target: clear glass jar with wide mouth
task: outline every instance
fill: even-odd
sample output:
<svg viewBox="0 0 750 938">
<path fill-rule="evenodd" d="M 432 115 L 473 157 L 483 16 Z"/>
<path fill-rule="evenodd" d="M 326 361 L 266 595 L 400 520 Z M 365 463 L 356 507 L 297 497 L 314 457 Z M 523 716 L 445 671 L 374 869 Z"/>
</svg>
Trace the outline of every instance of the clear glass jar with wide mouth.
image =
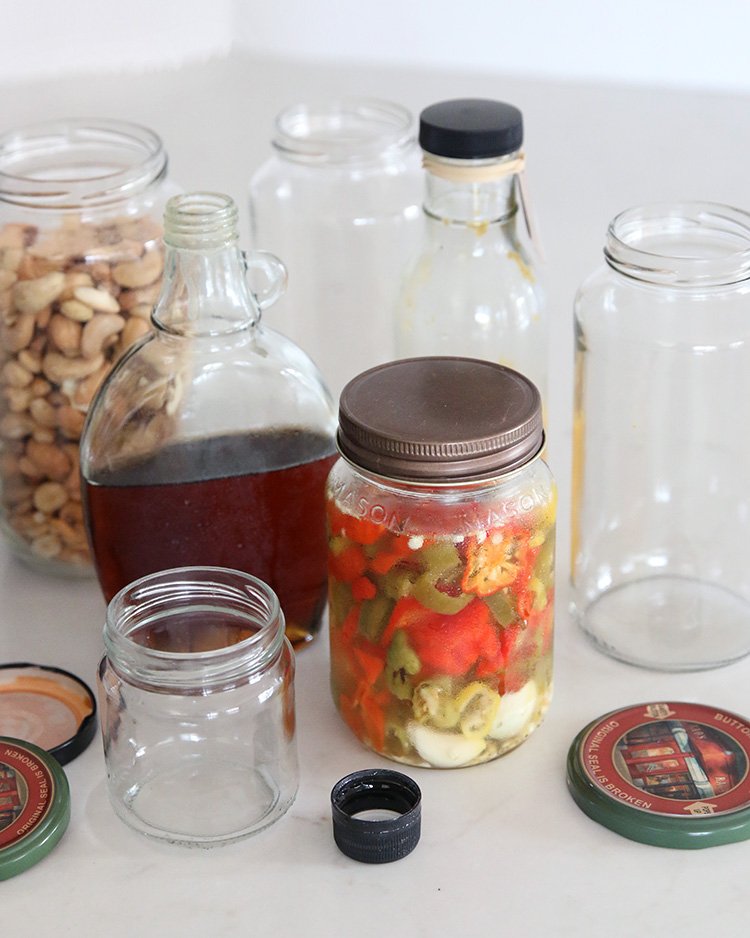
<svg viewBox="0 0 750 938">
<path fill-rule="evenodd" d="M 131 827 L 154 838 L 184 845 L 210 847 L 238 840 L 267 827 L 283 815 L 294 800 L 298 784 L 294 700 L 294 657 L 284 633 L 284 618 L 275 594 L 265 583 L 249 575 L 220 567 L 175 568 L 142 578 L 121 591 L 109 604 L 104 631 L 105 656 L 98 668 L 102 730 L 110 800 L 117 814 Z"/>
<path fill-rule="evenodd" d="M 725 664 L 750 653 L 750 574 L 745 555 L 750 532 L 750 445 L 745 428 L 750 420 L 750 214 L 719 204 L 686 202 L 633 208 L 614 218 L 606 235 L 605 264 L 581 286 L 575 302 L 576 364 L 574 435 L 572 571 L 575 613 L 585 632 L 607 653 L 634 664 L 668 670 L 691 670 Z"/>
<path fill-rule="evenodd" d="M 327 498 L 329 537 L 329 606 L 332 692 L 341 716 L 361 742 L 381 755 L 406 764 L 448 769 L 486 762 L 516 748 L 541 722 L 551 699 L 556 489 L 541 455 L 543 441 L 540 394 L 524 377 L 493 363 L 461 359 L 424 359 L 392 363 L 353 379 L 342 393 L 339 443 L 342 456 L 329 475 Z M 505 406 L 477 413 L 476 400 L 495 393 Z M 462 400 L 456 386 L 467 389 Z"/>
<path fill-rule="evenodd" d="M 392 313 L 404 260 L 416 247 L 420 220 L 421 178 L 412 114 L 399 104 L 368 98 L 344 98 L 339 100 L 299 103 L 286 108 L 276 118 L 272 155 L 253 175 L 250 186 L 250 219 L 254 246 L 280 255 L 289 271 L 289 288 L 274 314 L 277 327 L 301 344 L 317 363 L 335 396 L 357 372 L 393 357 Z"/>
<path fill-rule="evenodd" d="M 166 199 L 178 189 L 167 182 L 167 156 L 157 135 L 145 127 L 113 120 L 66 120 L 25 127 L 0 135 L 0 524 L 16 554 L 42 571 L 69 574 L 91 572 L 80 502 L 78 462 L 80 434 L 94 393 L 116 360 L 139 338 L 150 330 L 149 315 L 160 286 L 163 264 L 160 219 Z"/>
</svg>

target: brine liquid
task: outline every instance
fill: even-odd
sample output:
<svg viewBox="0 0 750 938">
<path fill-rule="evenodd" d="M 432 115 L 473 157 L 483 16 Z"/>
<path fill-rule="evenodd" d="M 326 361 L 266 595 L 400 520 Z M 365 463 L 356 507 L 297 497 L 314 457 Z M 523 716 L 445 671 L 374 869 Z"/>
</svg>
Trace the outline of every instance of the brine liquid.
<svg viewBox="0 0 750 938">
<path fill-rule="evenodd" d="M 276 591 L 286 619 L 287 635 L 296 646 L 311 639 L 319 627 L 325 603 L 326 545 L 323 487 L 335 457 L 330 439 L 301 431 L 287 431 L 279 434 L 233 435 L 174 444 L 145 460 L 83 482 L 83 495 L 89 535 L 99 580 L 107 602 L 122 588 L 142 576 L 176 566 L 207 565 L 237 569 L 259 577 Z"/>
</svg>

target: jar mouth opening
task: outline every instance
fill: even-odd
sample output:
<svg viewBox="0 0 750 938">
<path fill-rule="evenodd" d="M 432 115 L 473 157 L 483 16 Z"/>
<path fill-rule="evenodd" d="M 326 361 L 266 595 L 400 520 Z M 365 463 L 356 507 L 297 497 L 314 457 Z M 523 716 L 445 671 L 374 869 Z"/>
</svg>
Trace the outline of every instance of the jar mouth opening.
<svg viewBox="0 0 750 938">
<path fill-rule="evenodd" d="M 279 650 L 284 640 L 284 620 L 276 594 L 263 581 L 241 571 L 217 567 L 183 567 L 146 575 L 125 587 L 109 602 L 104 633 L 105 647 L 114 667 L 145 682 L 164 685 L 199 684 L 208 686 L 258 669 Z M 179 619 L 196 621 L 199 648 L 185 648 L 185 642 L 192 637 L 190 627 L 180 630 Z M 221 641 L 221 630 L 205 635 L 207 625 L 220 618 L 225 627 L 226 641 Z M 248 636 L 229 640 L 230 635 L 240 635 L 249 630 Z M 159 635 L 159 647 L 149 644 Z M 174 631 L 169 629 L 170 621 L 175 624 Z"/>
<path fill-rule="evenodd" d="M 409 110 L 399 104 L 372 98 L 344 98 L 325 102 L 298 103 L 283 110 L 276 119 L 276 133 L 272 145 L 287 158 L 308 163 L 339 163 L 356 162 L 380 156 L 390 150 L 405 147 L 416 139 L 413 118 Z"/>
<path fill-rule="evenodd" d="M 648 283 L 689 287 L 731 284 L 750 279 L 750 214 L 722 203 L 697 202 L 658 203 L 629 209 L 616 216 L 609 225 L 604 252 L 607 263 L 614 269 L 628 277 Z"/>
<path fill-rule="evenodd" d="M 133 123 L 112 120 L 82 119 L 45 122 L 28 126 L 0 135 L 0 200 L 11 204 L 45 210 L 81 209 L 123 201 L 143 191 L 166 174 L 167 158 L 160 138 L 152 130 Z"/>
</svg>

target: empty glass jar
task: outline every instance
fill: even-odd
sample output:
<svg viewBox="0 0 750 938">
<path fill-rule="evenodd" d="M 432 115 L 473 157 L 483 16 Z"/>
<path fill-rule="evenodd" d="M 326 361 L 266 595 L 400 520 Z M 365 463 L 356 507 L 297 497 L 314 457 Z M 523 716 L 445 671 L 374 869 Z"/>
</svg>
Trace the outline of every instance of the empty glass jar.
<svg viewBox="0 0 750 938">
<path fill-rule="evenodd" d="M 109 604 L 104 631 L 105 654 L 99 672 L 102 731 L 110 800 L 121 819 L 140 832 L 170 842 L 207 847 L 234 841 L 263 829 L 283 815 L 294 800 L 298 784 L 294 700 L 294 657 L 284 633 L 284 618 L 275 593 L 264 583 L 239 571 L 199 567 L 172 569 L 141 579 L 122 590 Z"/>
<path fill-rule="evenodd" d="M 677 203 L 634 208 L 616 217 L 609 227 L 604 254 L 606 263 L 582 285 L 576 300 L 576 376 L 574 434 L 572 561 L 575 611 L 585 632 L 605 651 L 628 662 L 654 668 L 686 670 L 725 664 L 750 652 L 750 567 L 746 561 L 750 536 L 750 240 L 750 214 L 726 206 L 707 203 Z"/>
<path fill-rule="evenodd" d="M 336 396 L 345 382 L 361 370 L 393 357 L 393 309 L 404 260 L 416 246 L 420 214 L 421 180 L 412 116 L 406 108 L 392 102 L 363 98 L 345 98 L 340 100 L 294 104 L 277 115 L 272 156 L 254 173 L 250 188 L 250 218 L 254 247 L 272 251 L 283 259 L 289 273 L 289 289 L 274 312 L 274 324 L 309 351 Z"/>
</svg>

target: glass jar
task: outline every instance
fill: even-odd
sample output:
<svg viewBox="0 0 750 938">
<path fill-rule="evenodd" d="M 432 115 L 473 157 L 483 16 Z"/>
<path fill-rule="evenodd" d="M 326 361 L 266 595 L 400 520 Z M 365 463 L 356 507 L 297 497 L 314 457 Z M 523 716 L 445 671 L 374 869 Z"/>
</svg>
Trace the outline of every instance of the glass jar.
<svg viewBox="0 0 750 938">
<path fill-rule="evenodd" d="M 325 102 L 300 103 L 287 108 L 278 115 L 272 144 L 274 153 L 253 175 L 250 187 L 250 218 L 254 247 L 267 249 L 282 257 L 289 271 L 289 290 L 273 316 L 279 328 L 301 344 L 314 358 L 336 397 L 346 381 L 365 368 L 393 358 L 392 312 L 405 256 L 409 256 L 417 245 L 421 181 L 412 114 L 396 103 L 364 98 L 350 98 Z"/>
<path fill-rule="evenodd" d="M 105 656 L 99 667 L 100 708 L 109 797 L 118 816 L 133 828 L 152 837 L 180 844 L 209 847 L 237 840 L 269 826 L 287 811 L 294 799 L 298 783 L 294 699 L 294 656 L 284 633 L 284 617 L 275 594 L 265 583 L 238 571 L 206 567 L 171 569 L 144 578 L 123 589 L 109 604 L 104 631 Z"/>
<path fill-rule="evenodd" d="M 293 342 L 261 325 L 260 314 L 282 292 L 286 273 L 276 257 L 258 252 L 247 257 L 239 250 L 237 208 L 229 197 L 209 192 L 174 196 L 165 210 L 165 278 L 152 318 L 154 331 L 118 362 L 92 406 L 80 448 L 84 511 L 98 577 L 106 599 L 140 576 L 173 566 L 210 565 L 242 570 L 263 579 L 278 593 L 287 622 L 287 635 L 295 645 L 310 641 L 318 630 L 325 606 L 326 548 L 324 505 L 325 479 L 335 458 L 333 402 L 312 362 Z M 263 290 L 255 295 L 245 281 L 248 264 L 253 275 L 265 277 Z"/>
<path fill-rule="evenodd" d="M 750 414 L 750 214 L 711 203 L 675 203 L 634 208 L 614 218 L 606 235 L 605 264 L 580 287 L 575 306 L 576 344 L 572 568 L 575 613 L 584 630 L 602 650 L 629 663 L 670 670 L 689 670 L 724 664 L 750 653 L 750 572 L 745 558 L 750 535 L 750 442 L 746 431 Z"/>
<path fill-rule="evenodd" d="M 340 405 L 339 459 L 328 480 L 329 598 L 332 692 L 343 719 L 366 746 L 397 762 L 448 769 L 492 760 L 519 745 L 541 722 L 551 696 L 556 488 L 541 455 L 544 439 L 539 391 L 524 376 L 494 363 L 458 358 L 424 358 L 396 362 L 367 371 L 345 386 Z M 482 401 L 497 401 L 497 406 L 477 406 Z"/>
<path fill-rule="evenodd" d="M 419 141 L 424 153 L 425 185 L 423 241 L 404 277 L 396 311 L 396 350 L 398 358 L 416 355 L 460 355 L 492 360 L 521 371 L 537 385 L 544 403 L 546 397 L 548 344 L 546 310 L 525 185 L 522 112 L 511 104 L 483 99 L 458 99 L 432 105 L 421 112 Z"/>
<path fill-rule="evenodd" d="M 160 286 L 163 263 L 160 220 L 166 198 L 177 190 L 166 182 L 167 156 L 158 137 L 148 129 L 120 121 L 70 120 L 40 124 L 0 135 L 0 524 L 15 554 L 39 569 L 57 574 L 91 573 L 90 561 L 80 502 L 79 441 L 88 407 L 100 382 L 123 352 L 149 330 L 149 315 Z"/>
</svg>

